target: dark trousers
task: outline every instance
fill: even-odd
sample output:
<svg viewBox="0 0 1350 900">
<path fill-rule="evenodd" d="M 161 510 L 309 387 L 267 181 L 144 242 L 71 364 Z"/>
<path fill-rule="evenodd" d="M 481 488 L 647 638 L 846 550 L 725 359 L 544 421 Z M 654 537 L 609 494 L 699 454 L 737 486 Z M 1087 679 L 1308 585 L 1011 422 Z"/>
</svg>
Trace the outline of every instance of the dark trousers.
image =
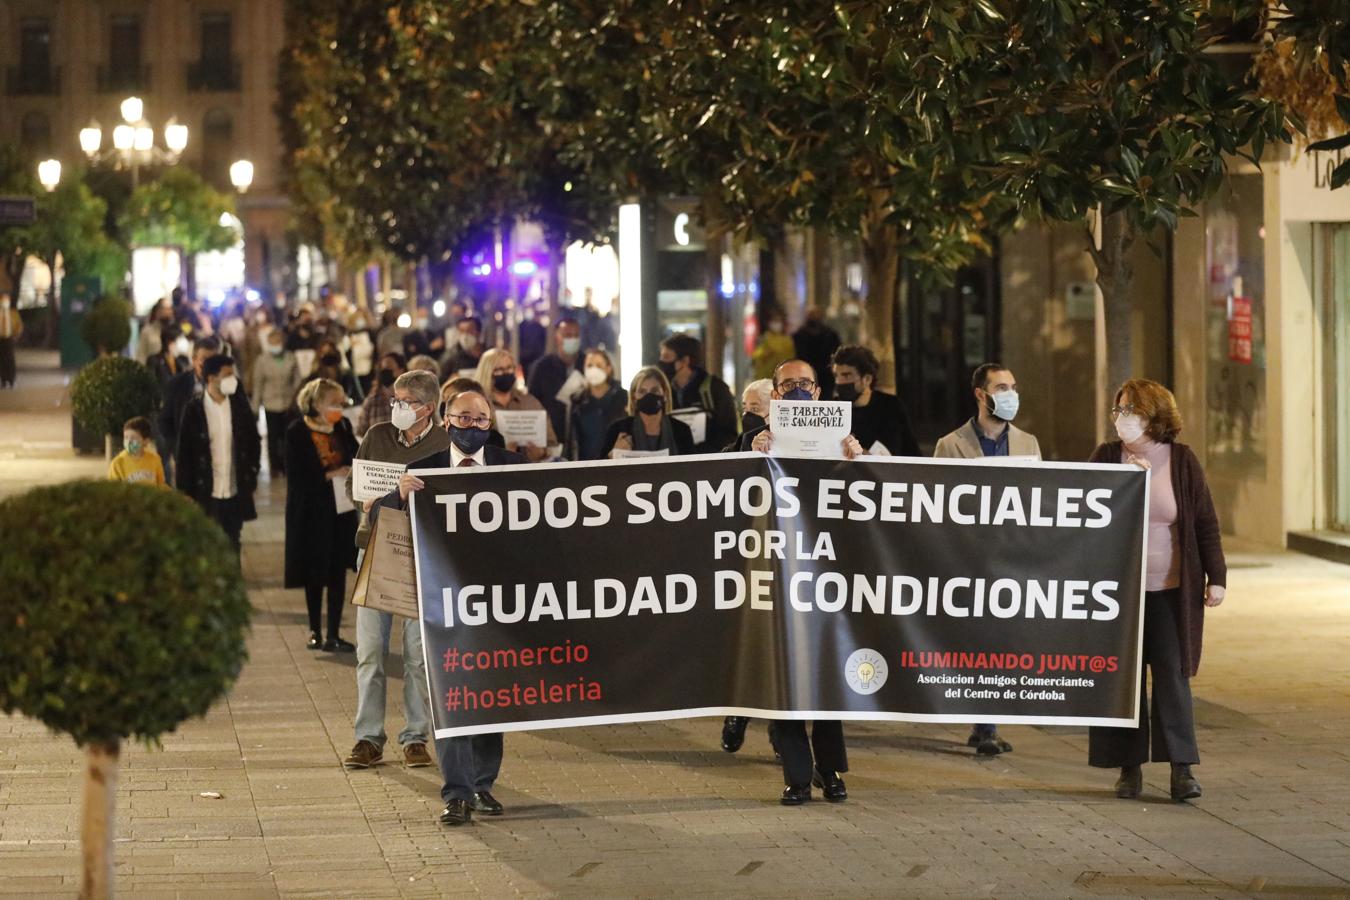
<svg viewBox="0 0 1350 900">
<path fill-rule="evenodd" d="M 491 791 L 500 772 L 504 745 L 502 732 L 460 737 L 435 739 L 437 757 L 444 781 L 441 791 L 442 799 L 447 802 L 454 799 L 471 800 L 475 792 Z"/>
<path fill-rule="evenodd" d="M 286 419 L 286 411 L 274 412 L 265 409 L 265 416 L 267 432 L 267 448 L 269 463 L 269 471 L 273 478 L 284 473 L 284 462 Z"/>
<path fill-rule="evenodd" d="M 805 721 L 797 720 L 770 722 L 771 736 L 775 747 L 782 758 L 785 785 L 810 785 L 814 768 L 824 773 L 832 772 L 845 773 L 848 769 L 842 722 L 833 720 L 812 722 L 811 739 L 808 743 Z"/>
<path fill-rule="evenodd" d="M 243 524 L 243 517 L 238 496 L 223 499 L 211 498 L 206 508 L 207 513 L 213 520 L 217 522 L 230 540 L 237 552 L 241 550 L 241 536 Z"/>
<path fill-rule="evenodd" d="M 333 639 L 339 638 L 345 600 L 345 586 L 347 569 L 339 567 L 329 574 L 327 582 L 315 580 L 305 585 L 305 593 L 310 631 L 321 634 L 321 615 L 323 604 L 323 594 L 326 587 L 328 596 L 326 637 Z"/>
<path fill-rule="evenodd" d="M 0 338 L 0 386 L 10 387 L 14 386 L 17 372 L 15 347 L 17 341 L 13 338 Z M 7 312 L 0 314 L 7 315 Z"/>
<path fill-rule="evenodd" d="M 1199 762 L 1189 678 L 1181 668 L 1180 635 L 1173 609 L 1180 594 L 1175 590 L 1148 592 L 1145 596 L 1143 657 L 1146 667 L 1141 672 L 1139 723 L 1133 728 L 1093 727 L 1089 728 L 1089 764 L 1096 767 L 1113 768 L 1141 765 L 1149 760 L 1150 735 L 1153 761 L 1192 765 Z M 1152 709 L 1146 692 L 1149 670 L 1152 674 Z"/>
</svg>

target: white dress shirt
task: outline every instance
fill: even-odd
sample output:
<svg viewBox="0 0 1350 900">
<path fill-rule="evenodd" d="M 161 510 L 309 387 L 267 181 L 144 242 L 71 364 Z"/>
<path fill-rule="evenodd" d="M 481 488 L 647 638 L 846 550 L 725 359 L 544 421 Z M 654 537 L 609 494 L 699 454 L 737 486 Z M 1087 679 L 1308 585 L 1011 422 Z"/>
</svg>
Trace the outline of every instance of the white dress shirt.
<svg viewBox="0 0 1350 900">
<path fill-rule="evenodd" d="M 451 455 L 451 463 L 452 467 L 459 467 L 465 459 L 471 459 L 475 466 L 486 466 L 485 456 L 485 452 L 484 448 L 480 448 L 477 452 L 471 456 L 462 452 L 457 446 L 452 443 L 450 447 Z"/>
<path fill-rule="evenodd" d="M 234 497 L 237 493 L 237 487 L 233 456 L 232 410 L 229 397 L 218 403 L 207 393 L 202 396 L 205 409 L 212 462 L 212 498 L 223 499 Z"/>
</svg>

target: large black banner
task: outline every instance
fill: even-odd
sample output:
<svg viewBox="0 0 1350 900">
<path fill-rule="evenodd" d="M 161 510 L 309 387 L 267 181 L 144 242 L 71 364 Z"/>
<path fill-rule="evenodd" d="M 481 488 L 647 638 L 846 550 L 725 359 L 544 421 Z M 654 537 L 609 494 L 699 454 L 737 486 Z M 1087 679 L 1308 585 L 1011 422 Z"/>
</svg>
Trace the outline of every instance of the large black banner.
<svg viewBox="0 0 1350 900">
<path fill-rule="evenodd" d="M 868 458 L 851 461 L 728 454 L 667 459 L 447 470 L 427 475 L 411 506 L 421 615 L 436 736 L 709 715 L 779 718 L 1125 725 L 1134 723 L 1138 701 L 1147 474 L 1134 466 Z"/>
</svg>

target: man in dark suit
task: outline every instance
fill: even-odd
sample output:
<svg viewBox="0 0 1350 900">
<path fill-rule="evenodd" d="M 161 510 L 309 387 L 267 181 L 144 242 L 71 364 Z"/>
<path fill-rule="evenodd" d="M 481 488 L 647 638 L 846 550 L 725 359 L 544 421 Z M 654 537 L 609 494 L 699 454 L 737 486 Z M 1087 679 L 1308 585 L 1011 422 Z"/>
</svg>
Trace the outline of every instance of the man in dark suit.
<svg viewBox="0 0 1350 900">
<path fill-rule="evenodd" d="M 180 372 L 165 383 L 163 390 L 163 401 L 156 423 L 159 435 L 171 459 L 176 453 L 177 443 L 184 411 L 191 401 L 202 396 L 205 384 L 201 369 L 207 359 L 221 352 L 219 338 L 205 337 L 197 340 L 193 346 L 191 368 Z M 170 483 L 176 483 L 174 478 L 170 476 Z"/>
<path fill-rule="evenodd" d="M 783 805 L 799 805 L 810 800 L 812 783 L 822 788 L 826 800 L 837 802 L 847 799 L 847 790 L 840 773 L 847 771 L 847 757 L 841 721 L 815 721 L 808 741 L 805 722 L 798 720 L 770 722 L 770 738 L 782 761 L 785 786 L 781 799 Z M 795 359 L 781 363 L 774 371 L 771 398 L 775 400 L 815 401 L 820 399 L 821 391 L 814 368 L 803 360 Z M 752 450 L 767 453 L 772 449 L 772 432 L 767 424 L 741 435 L 734 448 L 738 451 Z M 724 720 L 722 743 L 724 750 L 735 752 L 741 745 L 748 719 L 743 717 L 728 717 Z M 851 459 L 865 454 L 856 438 L 851 433 L 843 442 L 844 455 Z"/>
<path fill-rule="evenodd" d="M 260 465 L 261 443 L 252 410 L 235 374 L 235 363 L 231 357 L 218 354 L 207 358 L 201 366 L 204 388 L 202 395 L 189 400 L 182 414 L 175 456 L 178 488 L 191 497 L 220 525 L 236 548 L 240 549 L 243 523 L 257 518 L 253 497 Z"/>
<path fill-rule="evenodd" d="M 450 402 L 445 412 L 445 425 L 451 440 L 450 447 L 436 452 L 412 464 L 400 479 L 398 491 L 379 501 L 382 506 L 405 506 L 410 493 L 423 488 L 426 484 L 414 473 L 419 470 L 525 464 L 524 456 L 487 444 L 491 427 L 491 405 L 477 386 L 463 388 Z M 500 771 L 503 754 L 503 737 L 501 733 L 435 740 L 435 748 L 444 780 L 441 793 L 447 805 L 439 817 L 442 824 L 456 826 L 470 823 L 474 812 L 493 816 L 502 814 L 504 808 L 490 793 Z"/>
</svg>

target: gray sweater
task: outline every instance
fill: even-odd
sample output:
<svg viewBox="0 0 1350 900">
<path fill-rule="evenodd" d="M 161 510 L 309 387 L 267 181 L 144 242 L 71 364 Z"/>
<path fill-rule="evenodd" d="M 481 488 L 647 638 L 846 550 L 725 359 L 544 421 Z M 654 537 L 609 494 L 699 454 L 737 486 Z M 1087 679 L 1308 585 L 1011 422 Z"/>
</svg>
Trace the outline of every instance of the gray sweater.
<svg viewBox="0 0 1350 900">
<path fill-rule="evenodd" d="M 408 465 L 449 447 L 450 439 L 445 429 L 433 423 L 430 428 L 418 442 L 410 447 L 404 446 L 397 429 L 389 422 L 373 425 L 363 437 L 355 458 L 381 462 Z M 370 535 L 370 526 L 368 518 L 363 510 L 356 540 L 357 546 L 363 549 L 367 547 Z M 349 473 L 346 480 L 346 491 L 351 497 L 353 476 Z"/>
</svg>

